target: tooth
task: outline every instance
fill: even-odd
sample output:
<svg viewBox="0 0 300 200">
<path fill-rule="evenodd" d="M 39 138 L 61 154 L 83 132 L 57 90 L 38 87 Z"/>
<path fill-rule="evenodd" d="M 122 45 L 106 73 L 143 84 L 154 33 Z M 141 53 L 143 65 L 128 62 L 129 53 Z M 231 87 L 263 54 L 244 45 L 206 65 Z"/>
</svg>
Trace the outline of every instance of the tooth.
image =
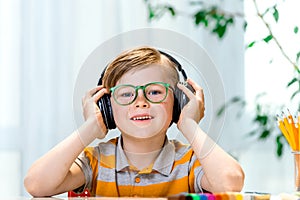
<svg viewBox="0 0 300 200">
<path fill-rule="evenodd" d="M 152 117 L 150 116 L 143 116 L 139 117 L 134 117 L 131 119 L 135 120 L 139 120 L 152 119 Z"/>
</svg>

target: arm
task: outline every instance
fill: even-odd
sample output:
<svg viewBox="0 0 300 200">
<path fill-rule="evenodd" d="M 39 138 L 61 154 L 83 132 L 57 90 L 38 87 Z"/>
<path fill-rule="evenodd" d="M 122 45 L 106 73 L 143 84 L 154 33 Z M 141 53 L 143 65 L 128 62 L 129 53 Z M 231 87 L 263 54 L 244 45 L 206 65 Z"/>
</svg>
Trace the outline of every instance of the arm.
<svg viewBox="0 0 300 200">
<path fill-rule="evenodd" d="M 83 173 L 79 167 L 74 162 L 78 155 L 83 151 L 84 147 L 94 140 L 96 137 L 100 138 L 104 138 L 107 132 L 106 128 L 102 120 L 101 112 L 99 110 L 96 104 L 97 100 L 107 91 L 102 86 L 95 88 L 88 92 L 83 100 L 83 109 L 86 122 L 69 136 L 57 145 L 34 163 L 29 170 L 24 180 L 25 187 L 30 194 L 34 196 L 50 196 L 61 193 L 78 188 L 85 183 L 85 178 Z"/>
<path fill-rule="evenodd" d="M 198 122 L 203 118 L 204 114 L 204 97 L 202 89 L 196 83 L 189 79 L 188 81 L 196 91 L 194 95 L 191 91 L 181 85 L 177 86 L 181 89 L 186 93 L 190 100 L 188 104 L 183 108 L 178 124 L 178 128 L 184 135 L 190 143 L 195 153 L 203 168 L 204 175 L 201 181 L 201 186 L 206 190 L 212 192 L 239 191 L 241 191 L 244 183 L 244 173 L 239 163 L 228 154 L 199 127 Z"/>
</svg>

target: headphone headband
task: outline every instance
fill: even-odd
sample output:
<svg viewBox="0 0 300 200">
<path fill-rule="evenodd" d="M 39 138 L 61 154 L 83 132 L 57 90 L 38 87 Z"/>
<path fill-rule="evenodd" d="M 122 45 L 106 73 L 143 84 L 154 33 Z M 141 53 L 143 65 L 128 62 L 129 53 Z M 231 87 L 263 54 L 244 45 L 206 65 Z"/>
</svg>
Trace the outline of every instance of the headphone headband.
<svg viewBox="0 0 300 200">
<path fill-rule="evenodd" d="M 164 55 L 175 64 L 176 64 L 178 71 L 182 73 L 184 80 L 188 79 L 187 78 L 187 76 L 184 70 L 181 65 L 174 57 L 167 53 L 160 50 L 157 50 L 163 55 Z"/>
</svg>

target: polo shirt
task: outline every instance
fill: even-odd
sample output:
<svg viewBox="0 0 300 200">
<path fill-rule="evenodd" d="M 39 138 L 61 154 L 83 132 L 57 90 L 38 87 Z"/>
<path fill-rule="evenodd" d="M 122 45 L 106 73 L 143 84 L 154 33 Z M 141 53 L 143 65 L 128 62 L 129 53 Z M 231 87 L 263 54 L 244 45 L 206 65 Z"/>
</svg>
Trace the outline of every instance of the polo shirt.
<svg viewBox="0 0 300 200">
<path fill-rule="evenodd" d="M 121 144 L 121 136 L 104 143 L 100 143 L 94 147 L 87 147 L 78 157 L 75 162 L 83 171 L 85 178 L 85 185 L 81 187 L 81 190 L 88 189 L 92 196 L 107 197 L 125 196 L 128 197 L 136 196 L 141 197 L 166 197 L 186 192 L 191 193 L 198 193 L 202 192 L 200 183 L 203 175 L 203 170 L 199 161 L 190 146 L 182 143 L 176 140 L 170 140 L 166 139 L 162 149 L 154 162 L 149 166 L 142 170 L 138 170 L 129 164 Z"/>
</svg>

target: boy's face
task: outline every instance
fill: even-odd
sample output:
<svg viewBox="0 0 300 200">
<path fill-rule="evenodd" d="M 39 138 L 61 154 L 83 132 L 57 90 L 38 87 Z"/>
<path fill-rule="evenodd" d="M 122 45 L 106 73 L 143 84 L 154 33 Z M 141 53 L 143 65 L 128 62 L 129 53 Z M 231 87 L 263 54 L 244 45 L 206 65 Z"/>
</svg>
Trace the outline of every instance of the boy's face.
<svg viewBox="0 0 300 200">
<path fill-rule="evenodd" d="M 172 118 L 174 100 L 172 88 L 168 88 L 168 93 L 165 99 L 160 103 L 152 103 L 147 100 L 144 95 L 142 89 L 138 89 L 138 94 L 134 102 L 128 105 L 123 106 L 118 104 L 113 97 L 111 99 L 115 122 L 121 133 L 132 137 L 139 138 L 148 138 L 153 137 L 157 135 L 165 134 L 171 122 Z M 123 75 L 116 85 L 127 84 L 135 86 L 142 86 L 147 84 L 151 82 L 161 82 L 168 83 L 172 86 L 168 73 L 167 69 L 164 67 L 156 65 L 150 65 L 150 66 L 137 70 L 133 70 L 128 72 Z"/>
</svg>

